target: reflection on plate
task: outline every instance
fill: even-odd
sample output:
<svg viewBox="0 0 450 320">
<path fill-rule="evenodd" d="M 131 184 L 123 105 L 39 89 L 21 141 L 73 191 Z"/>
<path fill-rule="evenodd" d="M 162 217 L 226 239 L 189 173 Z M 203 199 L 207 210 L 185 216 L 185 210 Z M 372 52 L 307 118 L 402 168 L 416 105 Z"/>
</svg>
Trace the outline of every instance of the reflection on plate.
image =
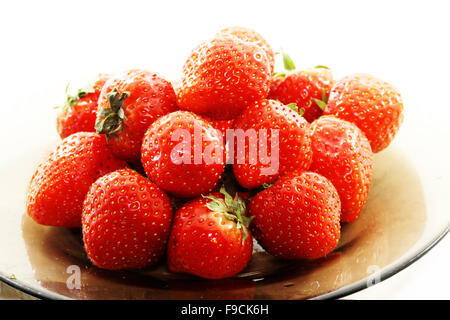
<svg viewBox="0 0 450 320">
<path fill-rule="evenodd" d="M 0 273 L 7 282 L 36 296 L 55 298 L 96 299 L 302 299 L 316 297 L 333 297 L 364 288 L 384 276 L 380 272 L 403 255 L 418 241 L 425 229 L 427 214 L 421 181 L 414 167 L 401 150 L 392 147 L 375 156 L 375 174 L 368 201 L 362 214 L 356 222 L 343 225 L 341 239 L 337 249 L 325 258 L 313 261 L 284 261 L 276 259 L 261 250 L 254 254 L 248 267 L 235 278 L 215 281 L 204 280 L 189 276 L 170 273 L 163 262 L 156 266 L 142 270 L 113 272 L 97 268 L 90 263 L 83 249 L 80 230 L 41 226 L 24 214 L 24 202 L 16 200 L 6 205 L 6 211 L 19 215 L 9 220 L 13 229 L 15 220 L 20 219 L 21 231 L 0 232 L 0 243 L 9 243 L 9 253 L 15 252 L 13 261 L 0 257 Z M 24 198 L 24 187 L 18 183 L 26 184 L 42 152 L 32 154 L 4 169 L 3 176 L 22 168 L 23 181 L 16 183 Z M 69 266 L 79 266 L 81 273 L 80 288 L 69 289 L 67 282 L 71 275 Z M 15 274 L 15 280 L 9 279 L 12 270 Z M 378 276 L 374 278 L 367 278 L 372 275 Z"/>
</svg>

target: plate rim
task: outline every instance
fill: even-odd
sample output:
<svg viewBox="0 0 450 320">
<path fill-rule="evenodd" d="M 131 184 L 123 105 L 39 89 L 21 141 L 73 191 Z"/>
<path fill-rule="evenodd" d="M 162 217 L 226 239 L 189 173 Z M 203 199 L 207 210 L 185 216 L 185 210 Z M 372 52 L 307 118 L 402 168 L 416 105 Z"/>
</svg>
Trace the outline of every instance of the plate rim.
<svg viewBox="0 0 450 320">
<path fill-rule="evenodd" d="M 364 278 L 333 291 L 312 298 L 309 300 L 319 300 L 338 299 L 363 290 L 376 285 L 395 275 L 408 267 L 421 258 L 439 243 L 450 231 L 450 222 L 448 222 L 446 227 L 445 227 L 435 236 L 428 242 L 421 246 L 419 250 L 413 251 L 402 256 L 390 264 L 384 267 L 379 271 L 380 281 L 368 287 L 367 282 L 370 278 L 370 275 Z"/>
<path fill-rule="evenodd" d="M 410 266 L 412 264 L 421 258 L 440 242 L 450 231 L 450 222 L 448 222 L 446 226 L 435 236 L 429 241 L 419 248 L 420 249 L 405 255 L 388 265 L 384 267 L 379 271 L 380 281 L 371 286 L 373 286 L 384 281 Z M 45 289 L 41 290 L 35 288 L 18 280 L 11 278 L 3 272 L 0 271 L 0 281 L 24 293 L 36 298 L 46 300 L 78 300 Z M 367 284 L 370 276 L 364 278 L 333 291 L 308 299 L 311 300 L 325 300 L 338 299 L 363 290 L 369 287 Z M 277 300 L 275 298 L 271 300 Z"/>
</svg>

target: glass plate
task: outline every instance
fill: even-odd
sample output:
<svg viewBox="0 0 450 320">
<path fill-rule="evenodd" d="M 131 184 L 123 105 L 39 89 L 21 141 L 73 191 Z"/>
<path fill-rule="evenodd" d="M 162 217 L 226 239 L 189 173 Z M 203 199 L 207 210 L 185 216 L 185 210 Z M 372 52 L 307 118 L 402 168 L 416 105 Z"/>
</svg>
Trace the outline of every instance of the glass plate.
<svg viewBox="0 0 450 320">
<path fill-rule="evenodd" d="M 338 298 L 365 288 L 389 277 L 411 264 L 429 250 L 449 231 L 450 219 L 446 203 L 450 188 L 450 177 L 447 159 L 442 153 L 442 144 L 450 138 L 448 130 L 435 135 L 436 139 L 427 142 L 424 137 L 433 135 L 433 128 L 425 124 L 418 116 L 416 119 L 409 117 L 393 144 L 388 148 L 375 156 L 375 173 L 368 201 L 359 219 L 353 223 L 342 225 L 342 236 L 337 248 L 325 258 L 313 261 L 300 261 L 288 262 L 275 259 L 257 247 L 249 265 L 243 272 L 230 279 L 210 281 L 168 272 L 163 260 L 159 265 L 144 270 L 112 272 L 93 267 L 84 253 L 80 230 L 40 226 L 24 214 L 26 187 L 38 162 L 57 142 L 47 144 L 19 147 L 15 153 L 0 161 L 0 210 L 3 218 L 0 227 L 0 279 L 14 287 L 36 297 L 56 299 L 281 299 Z M 80 270 L 80 288 L 73 288 L 73 270 Z"/>
</svg>

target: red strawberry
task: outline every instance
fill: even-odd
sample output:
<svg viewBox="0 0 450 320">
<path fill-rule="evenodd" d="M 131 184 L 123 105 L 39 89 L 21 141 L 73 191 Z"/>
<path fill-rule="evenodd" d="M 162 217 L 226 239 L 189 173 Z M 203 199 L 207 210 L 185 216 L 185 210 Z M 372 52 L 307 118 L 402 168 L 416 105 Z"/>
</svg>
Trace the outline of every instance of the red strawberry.
<svg viewBox="0 0 450 320">
<path fill-rule="evenodd" d="M 282 82 L 285 80 L 285 74 L 274 73 L 272 78 L 271 81 L 270 88 L 268 96 L 269 100 L 272 97 L 277 88 L 280 84 Z"/>
<path fill-rule="evenodd" d="M 272 81 L 271 89 L 269 94 L 269 98 L 281 101 L 283 104 L 295 103 L 299 109 L 303 108 L 305 111 L 303 116 L 310 122 L 319 117 L 322 113 L 330 93 L 331 87 L 333 83 L 333 77 L 331 72 L 327 67 L 321 66 L 299 71 L 295 71 L 295 66 L 287 55 L 283 52 L 284 56 L 286 73 L 276 73 Z"/>
<path fill-rule="evenodd" d="M 225 34 L 229 34 L 234 36 L 244 41 L 251 42 L 256 44 L 264 50 L 268 58 L 271 68 L 271 72 L 273 72 L 275 61 L 275 55 L 269 43 L 263 38 L 261 34 L 249 28 L 235 26 L 233 27 L 226 28 L 220 31 L 220 33 Z"/>
<path fill-rule="evenodd" d="M 249 189 L 273 182 L 280 176 L 297 169 L 308 170 L 312 160 L 309 131 L 309 123 L 293 109 L 275 100 L 262 99 L 256 102 L 242 113 L 234 122 L 233 129 L 241 129 L 251 135 L 253 129 L 255 139 L 242 137 L 230 142 L 234 144 L 234 154 L 229 155 L 234 158 L 233 168 L 235 176 L 240 185 Z M 262 145 L 267 145 L 266 152 L 269 158 L 261 157 Z M 273 130 L 278 130 L 278 140 L 272 140 L 276 135 Z M 241 150 L 244 145 L 245 161 L 243 161 Z M 239 135 L 239 131 L 235 130 L 235 135 Z M 261 133 L 266 132 L 267 138 Z M 270 166 L 274 170 L 267 170 Z"/>
<path fill-rule="evenodd" d="M 177 110 L 176 99 L 174 91 L 171 83 L 160 77 L 158 74 L 143 70 L 131 70 L 120 75 L 110 78 L 105 84 L 101 92 L 99 99 L 96 128 L 97 132 L 107 135 L 111 149 L 116 156 L 121 159 L 132 162 L 138 162 L 140 158 L 140 151 L 142 138 L 149 125 L 161 116 L 171 112 Z"/>
<path fill-rule="evenodd" d="M 120 168 L 126 167 L 126 163 L 115 159 L 108 147 L 104 137 L 95 133 L 80 132 L 71 135 L 63 140 L 39 165 L 30 182 L 27 198 L 27 214 L 37 222 L 44 225 L 71 227 L 80 227 L 83 200 L 91 185 L 96 179 L 107 173 Z"/>
<path fill-rule="evenodd" d="M 331 116 L 324 116 L 311 123 L 311 133 L 313 156 L 313 160 L 310 170 L 318 173 L 324 176 L 331 181 L 336 188 L 340 196 L 342 213 L 341 216 L 341 221 L 346 222 L 352 222 L 359 216 L 368 196 L 372 178 L 374 162 L 370 144 L 365 136 L 358 127 L 351 123 Z"/>
<path fill-rule="evenodd" d="M 195 114 L 185 111 L 176 111 L 160 118 L 150 126 L 144 137 L 142 145 L 142 162 L 147 176 L 161 188 L 173 196 L 185 198 L 194 197 L 212 191 L 215 187 L 224 169 L 224 148 L 222 138 L 217 130 L 212 127 L 210 123 Z"/>
<path fill-rule="evenodd" d="M 232 129 L 233 123 L 234 120 L 210 120 L 211 125 L 215 128 L 219 130 L 224 137 L 225 139 L 226 135 L 226 131 L 230 129 Z"/>
<path fill-rule="evenodd" d="M 205 197 L 197 198 L 189 202 L 176 211 L 168 245 L 167 258 L 169 269 L 173 272 L 187 273 L 210 279 L 219 279 L 233 276 L 241 271 L 248 263 L 252 254 L 252 238 L 247 226 L 251 219 L 245 216 L 245 202 L 238 197 L 233 198 L 221 188 L 221 193 L 212 193 Z"/>
<path fill-rule="evenodd" d="M 259 193 L 252 199 L 249 210 L 251 216 L 255 216 L 252 222 L 255 237 L 266 250 L 273 255 L 285 259 L 313 259 L 323 257 L 335 248 L 340 236 L 340 200 L 336 190 L 330 181 L 317 173 L 294 171 L 278 180 L 274 185 Z"/>
<path fill-rule="evenodd" d="M 83 205 L 82 222 L 83 239 L 85 248 L 89 258 L 96 266 L 106 269 L 112 269 L 141 268 L 155 263 L 160 259 L 164 252 L 169 232 L 172 216 L 172 210 L 168 196 L 155 185 L 147 179 L 130 169 L 122 169 L 110 173 L 98 179 L 90 188 Z"/>
<path fill-rule="evenodd" d="M 212 126 L 216 129 L 220 131 L 220 132 L 223 137 L 223 141 L 224 147 L 226 144 L 226 131 L 230 129 L 232 129 L 234 120 L 214 120 L 204 116 L 203 118 L 206 120 L 208 120 Z"/>
<path fill-rule="evenodd" d="M 223 35 L 209 41 L 204 42 L 194 49 L 184 66 L 181 80 L 175 87 L 180 108 L 220 120 L 228 120 L 235 117 L 256 100 L 266 97 L 269 90 L 271 73 L 269 62 L 265 53 L 259 46 L 251 42 L 243 41 L 236 37 Z"/>
<path fill-rule="evenodd" d="M 90 86 L 79 90 L 76 96 L 67 95 L 67 99 L 65 103 L 57 117 L 57 131 L 62 139 L 76 132 L 95 132 L 95 128 L 97 105 L 100 92 L 109 75 L 101 75 L 92 87 Z"/>
<path fill-rule="evenodd" d="M 386 148 L 394 138 L 402 123 L 403 119 L 403 103 L 399 92 L 392 85 L 367 74 L 356 74 L 345 77 L 336 82 L 332 89 L 329 99 L 324 111 L 326 115 L 335 115 L 340 118 L 356 124 L 364 133 L 370 142 L 373 152 L 376 153 Z"/>
</svg>

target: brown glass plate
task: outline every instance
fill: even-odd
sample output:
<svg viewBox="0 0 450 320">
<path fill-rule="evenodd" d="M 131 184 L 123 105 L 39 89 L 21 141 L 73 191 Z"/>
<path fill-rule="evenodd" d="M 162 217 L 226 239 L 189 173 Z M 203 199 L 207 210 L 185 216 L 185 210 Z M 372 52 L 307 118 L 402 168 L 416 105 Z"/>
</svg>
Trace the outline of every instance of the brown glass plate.
<svg viewBox="0 0 450 320">
<path fill-rule="evenodd" d="M 432 145 L 417 145 L 415 138 L 421 131 L 408 130 L 407 125 L 393 145 L 375 156 L 375 173 L 368 201 L 361 216 L 356 222 L 342 225 L 342 236 L 337 248 L 325 258 L 313 261 L 284 261 L 273 258 L 257 246 L 251 261 L 247 268 L 233 278 L 215 281 L 205 280 L 189 276 L 169 273 L 163 260 L 159 265 L 147 269 L 115 272 L 102 270 L 92 265 L 87 258 L 83 249 L 80 230 L 40 226 L 24 214 L 24 202 L 27 185 L 37 163 L 51 146 L 30 151 L 14 159 L 4 160 L 0 169 L 0 211 L 3 217 L 0 227 L 0 279 L 12 286 L 38 298 L 109 299 L 282 299 L 337 298 L 365 288 L 389 277 L 410 264 L 424 254 L 449 231 L 449 213 L 442 211 L 445 195 L 448 199 L 449 181 L 448 166 L 445 161 L 436 160 L 433 166 L 428 166 L 425 157 L 427 148 L 432 149 Z M 66 283 L 72 279 L 72 268 L 80 268 L 80 288 L 72 288 Z"/>
</svg>

